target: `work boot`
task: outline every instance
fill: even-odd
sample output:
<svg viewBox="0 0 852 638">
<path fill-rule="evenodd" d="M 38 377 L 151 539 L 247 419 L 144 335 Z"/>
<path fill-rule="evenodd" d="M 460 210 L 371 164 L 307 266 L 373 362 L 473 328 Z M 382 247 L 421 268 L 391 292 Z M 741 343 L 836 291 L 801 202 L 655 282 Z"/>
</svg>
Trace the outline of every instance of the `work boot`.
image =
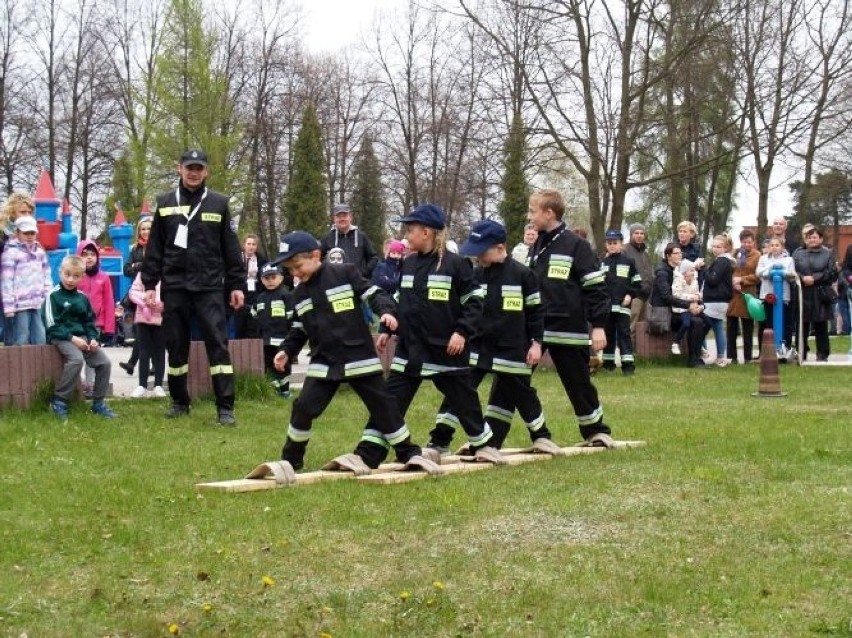
<svg viewBox="0 0 852 638">
<path fill-rule="evenodd" d="M 217 409 L 217 424 L 225 426 L 236 426 L 236 422 L 233 410 L 229 408 L 223 408 L 221 407 Z"/>
<path fill-rule="evenodd" d="M 190 412 L 190 406 L 176 403 L 172 403 L 171 408 L 164 414 L 165 418 L 169 419 L 173 419 L 182 417 L 189 416 Z"/>
</svg>

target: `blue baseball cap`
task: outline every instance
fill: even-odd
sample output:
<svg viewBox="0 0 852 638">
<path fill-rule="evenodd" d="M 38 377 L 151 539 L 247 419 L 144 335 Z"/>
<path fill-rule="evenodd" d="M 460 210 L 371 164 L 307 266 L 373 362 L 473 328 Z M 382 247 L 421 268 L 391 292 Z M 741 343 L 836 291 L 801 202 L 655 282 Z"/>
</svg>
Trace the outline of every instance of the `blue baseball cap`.
<svg viewBox="0 0 852 638">
<path fill-rule="evenodd" d="M 443 210 L 438 206 L 431 204 L 422 204 L 412 209 L 405 217 L 399 219 L 400 223 L 416 223 L 439 230 L 444 229 L 445 225 L 446 216 Z"/>
<path fill-rule="evenodd" d="M 621 231 L 612 229 L 605 232 L 605 240 L 616 240 L 623 241 L 623 235 Z"/>
<path fill-rule="evenodd" d="M 506 242 L 506 232 L 504 226 L 497 222 L 492 220 L 483 220 L 477 222 L 472 226 L 469 237 L 460 248 L 460 254 L 464 256 L 478 257 L 492 246 Z"/>
<path fill-rule="evenodd" d="M 274 265 L 287 261 L 298 254 L 311 252 L 320 248 L 319 243 L 313 236 L 306 232 L 302 231 L 294 231 L 281 236 L 279 246 L 279 254 L 271 263 Z"/>
</svg>

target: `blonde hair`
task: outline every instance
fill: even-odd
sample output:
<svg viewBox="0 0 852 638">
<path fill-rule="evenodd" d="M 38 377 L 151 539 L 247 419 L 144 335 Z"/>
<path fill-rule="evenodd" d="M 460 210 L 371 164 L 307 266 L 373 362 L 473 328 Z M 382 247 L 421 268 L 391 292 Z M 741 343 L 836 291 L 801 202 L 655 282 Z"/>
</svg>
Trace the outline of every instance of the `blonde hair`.
<svg viewBox="0 0 852 638">
<path fill-rule="evenodd" d="M 85 263 L 81 256 L 75 255 L 66 255 L 63 259 L 60 265 L 60 272 L 66 271 L 73 272 L 85 272 Z"/>
<path fill-rule="evenodd" d="M 684 229 L 688 230 L 693 238 L 697 235 L 697 229 L 694 223 L 690 221 L 681 221 L 677 226 L 676 231 L 684 230 Z"/>
<path fill-rule="evenodd" d="M 149 229 L 153 222 L 153 217 L 144 216 L 137 222 L 135 230 L 135 243 L 138 243 L 139 238 L 140 234 L 141 224 L 145 223 L 149 224 Z"/>
<path fill-rule="evenodd" d="M 731 253 L 733 250 L 733 243 L 730 237 L 726 233 L 722 233 L 714 237 L 714 241 L 719 241 L 723 243 L 725 253 Z"/>
<path fill-rule="evenodd" d="M 553 211 L 557 219 L 561 221 L 565 212 L 565 206 L 564 199 L 561 193 L 554 189 L 542 189 L 532 193 L 531 200 L 537 203 L 539 207 L 543 210 L 549 209 Z"/>
<path fill-rule="evenodd" d="M 5 226 L 8 221 L 15 221 L 16 217 L 16 209 L 22 204 L 29 206 L 32 215 L 35 209 L 33 198 L 27 193 L 21 191 L 17 191 L 9 195 L 0 214 L 0 226 Z"/>
</svg>

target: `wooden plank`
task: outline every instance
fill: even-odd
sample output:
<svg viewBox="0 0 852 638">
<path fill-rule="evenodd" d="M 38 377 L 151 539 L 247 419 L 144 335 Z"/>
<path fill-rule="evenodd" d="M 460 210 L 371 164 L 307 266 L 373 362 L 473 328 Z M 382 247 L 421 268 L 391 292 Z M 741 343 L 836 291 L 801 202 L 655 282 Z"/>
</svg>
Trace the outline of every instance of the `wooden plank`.
<svg viewBox="0 0 852 638">
<path fill-rule="evenodd" d="M 358 481 L 375 484 L 393 484 L 402 483 L 429 478 L 434 476 L 422 471 L 413 470 L 406 471 L 380 472 L 365 476 L 357 477 Z M 435 478 L 452 474 L 473 472 L 502 467 L 489 463 L 467 461 L 445 462 L 443 457 L 441 466 L 444 471 L 443 475 L 434 475 Z M 510 466 L 549 460 L 554 457 L 546 454 L 532 454 L 514 453 L 506 456 L 506 465 Z"/>
<path fill-rule="evenodd" d="M 614 440 L 615 448 L 593 447 L 577 447 L 578 444 L 572 447 L 564 448 L 562 450 L 585 450 L 588 452 L 596 450 L 617 449 L 629 449 L 641 447 L 648 444 L 642 440 Z"/>
<path fill-rule="evenodd" d="M 391 472 L 383 472 L 357 477 L 358 481 L 377 484 L 390 484 L 403 483 L 433 477 L 433 476 L 423 471 L 395 471 Z M 488 463 L 462 462 L 454 462 L 456 463 L 442 464 L 443 475 L 434 476 L 434 478 L 439 478 L 450 474 L 474 472 L 489 469 L 494 466 Z"/>
<path fill-rule="evenodd" d="M 278 485 L 273 478 L 251 479 L 238 479 L 195 484 L 196 490 L 203 491 L 246 492 L 274 489 L 282 487 L 293 487 L 289 485 Z M 297 473 L 295 486 L 313 484 L 323 482 L 357 478 L 352 472 L 344 471 L 317 470 L 309 472 Z M 374 470 L 375 473 L 386 473 L 401 470 L 403 465 L 399 463 L 387 463 Z"/>
</svg>

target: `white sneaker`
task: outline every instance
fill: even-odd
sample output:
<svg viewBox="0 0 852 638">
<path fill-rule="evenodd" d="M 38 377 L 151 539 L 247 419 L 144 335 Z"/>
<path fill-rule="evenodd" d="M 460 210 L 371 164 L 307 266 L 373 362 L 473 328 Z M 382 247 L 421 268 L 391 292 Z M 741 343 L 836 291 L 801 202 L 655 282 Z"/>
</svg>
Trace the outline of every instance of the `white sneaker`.
<svg viewBox="0 0 852 638">
<path fill-rule="evenodd" d="M 153 389 L 152 394 L 153 396 L 158 398 L 162 398 L 167 396 L 167 394 L 163 388 L 162 386 L 155 386 Z"/>
<path fill-rule="evenodd" d="M 130 396 L 134 398 L 140 398 L 145 397 L 147 392 L 146 388 L 140 385 L 135 388 L 132 392 Z"/>
<path fill-rule="evenodd" d="M 680 355 L 681 353 L 680 348 L 678 343 L 672 343 L 671 349 L 671 353 L 675 355 Z"/>
</svg>

